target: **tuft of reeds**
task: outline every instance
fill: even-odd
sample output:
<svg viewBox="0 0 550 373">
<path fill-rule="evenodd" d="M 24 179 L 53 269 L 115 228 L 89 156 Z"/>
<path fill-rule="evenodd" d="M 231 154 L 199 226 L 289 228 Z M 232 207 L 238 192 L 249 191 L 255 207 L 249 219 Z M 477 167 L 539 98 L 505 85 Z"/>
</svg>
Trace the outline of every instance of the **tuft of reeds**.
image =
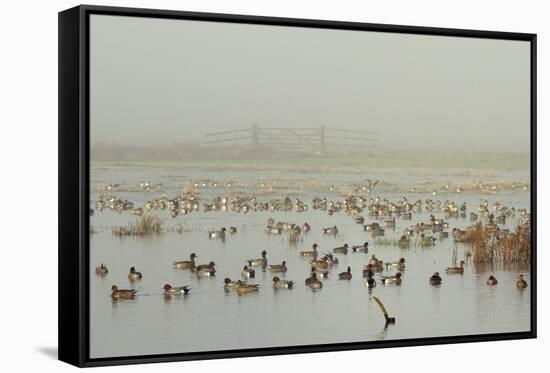
<svg viewBox="0 0 550 373">
<path fill-rule="evenodd" d="M 518 225 L 513 233 L 509 232 L 490 229 L 481 223 L 477 223 L 472 229 L 468 230 L 471 236 L 472 242 L 472 252 L 474 263 L 530 263 L 531 251 L 530 228 L 529 223 Z"/>
<path fill-rule="evenodd" d="M 143 235 L 160 234 L 161 232 L 162 220 L 157 216 L 152 214 L 148 214 L 141 217 L 138 221 L 135 227 L 136 235 Z"/>
<path fill-rule="evenodd" d="M 132 223 L 127 226 L 116 227 L 113 232 L 115 234 L 121 236 L 144 236 L 160 234 L 162 226 L 162 221 L 157 215 L 151 214 L 145 214 L 138 219 L 136 223 Z"/>
</svg>

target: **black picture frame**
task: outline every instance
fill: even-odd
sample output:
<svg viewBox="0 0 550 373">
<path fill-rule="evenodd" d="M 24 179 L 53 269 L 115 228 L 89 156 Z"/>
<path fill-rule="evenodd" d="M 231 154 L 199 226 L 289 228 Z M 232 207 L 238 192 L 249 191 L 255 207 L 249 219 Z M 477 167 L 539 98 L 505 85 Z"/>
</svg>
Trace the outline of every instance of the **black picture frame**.
<svg viewBox="0 0 550 373">
<path fill-rule="evenodd" d="M 537 220 L 536 207 L 537 159 L 536 155 L 537 87 L 537 34 L 377 24 L 319 20 L 282 18 L 145 9 L 81 5 L 59 13 L 59 225 L 59 360 L 80 367 L 226 358 L 380 348 L 536 338 L 537 324 L 536 226 Z M 531 105 L 530 122 L 531 144 L 531 221 L 532 259 L 530 263 L 532 278 L 529 290 L 531 294 L 531 330 L 526 332 L 410 339 L 353 343 L 343 343 L 220 351 L 100 358 L 90 359 L 89 354 L 89 256 L 89 162 L 90 158 L 89 135 L 89 17 L 93 14 L 147 17 L 201 21 L 208 21 L 317 28 L 447 36 L 525 41 L 531 45 Z"/>
</svg>

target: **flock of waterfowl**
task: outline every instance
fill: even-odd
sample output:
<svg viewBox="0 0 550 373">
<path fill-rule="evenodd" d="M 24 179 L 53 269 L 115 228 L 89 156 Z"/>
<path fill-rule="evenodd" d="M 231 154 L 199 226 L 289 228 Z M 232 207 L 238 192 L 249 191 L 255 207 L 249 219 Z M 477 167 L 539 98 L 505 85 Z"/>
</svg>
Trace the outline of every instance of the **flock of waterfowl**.
<svg viewBox="0 0 550 373">
<path fill-rule="evenodd" d="M 404 221 L 412 219 L 413 214 L 425 211 L 430 212 L 430 219 L 426 222 L 421 221 L 405 228 L 396 243 L 401 248 L 407 248 L 413 245 L 424 247 L 431 246 L 438 240 L 444 240 L 451 235 L 455 242 L 467 242 L 469 234 L 478 223 L 484 223 L 483 228 L 502 241 L 512 232 L 504 226 L 507 220 L 518 215 L 524 221 L 523 228 L 525 232 L 530 232 L 530 215 L 527 209 L 520 209 L 504 206 L 498 201 L 489 206 L 488 200 L 482 200 L 478 207 L 469 213 L 469 218 L 472 225 L 466 229 L 454 228 L 449 232 L 449 222 L 445 219 L 458 218 L 467 218 L 468 207 L 464 201 L 461 205 L 449 200 L 419 199 L 410 203 L 405 196 L 394 202 L 378 197 L 367 198 L 364 194 L 348 193 L 343 200 L 330 200 L 325 197 L 314 197 L 311 205 L 314 210 L 326 211 L 328 215 L 343 212 L 352 217 L 355 223 L 359 224 L 375 238 L 382 238 L 387 230 L 396 230 L 396 216 Z M 95 210 L 90 208 L 90 214 L 108 209 L 121 213 L 127 211 L 140 217 L 149 216 L 154 210 L 158 213 L 164 210 L 168 210 L 172 218 L 200 211 L 202 206 L 203 212 L 228 211 L 243 213 L 269 211 L 294 212 L 298 213 L 308 211 L 309 205 L 299 198 L 293 199 L 289 197 L 262 200 L 254 195 L 235 195 L 231 197 L 219 195 L 212 199 L 204 199 L 195 193 L 185 193 L 172 198 L 164 196 L 149 200 L 141 207 L 135 207 L 134 203 L 128 200 L 101 194 L 95 203 Z M 265 229 L 266 233 L 272 235 L 288 234 L 290 240 L 297 240 L 312 229 L 306 221 L 302 226 L 285 222 L 276 223 L 270 218 Z M 160 232 L 160 225 L 152 226 L 151 232 L 133 227 L 117 227 L 112 231 L 119 235 L 136 235 Z M 210 238 L 225 238 L 228 233 L 233 234 L 237 232 L 237 227 L 232 227 L 209 231 Z M 338 226 L 322 227 L 322 233 L 329 235 L 338 235 Z M 443 218 L 436 218 L 435 213 L 443 213 Z M 368 216 L 373 221 L 365 225 Z"/>
<path fill-rule="evenodd" d="M 263 271 L 269 270 L 272 274 L 285 274 L 288 269 L 285 260 L 280 264 L 268 264 L 267 251 L 263 250 L 258 258 L 246 259 L 240 275 L 241 279 L 234 281 L 227 277 L 223 280 L 223 288 L 227 291 L 234 290 L 240 294 L 259 291 L 260 285 L 248 282 L 256 277 L 256 271 L 253 267 L 259 267 Z M 350 248 L 348 244 L 333 249 L 331 253 L 325 253 L 319 258 L 318 244 L 314 243 L 311 251 L 300 251 L 300 256 L 312 258 L 308 263 L 311 269 L 310 276 L 305 279 L 305 285 L 314 290 L 323 288 L 322 279 L 328 278 L 330 271 L 339 261 L 334 253 L 347 255 Z M 374 273 L 386 273 L 380 276 L 379 280 L 382 285 L 401 285 L 406 262 L 405 257 L 393 262 L 385 262 L 379 259 L 373 254 L 362 270 L 362 276 L 365 280 L 364 285 L 371 290 L 378 284 Z M 195 260 L 198 256 L 194 253 L 190 253 L 189 260 L 173 262 L 174 269 L 183 270 L 189 270 L 195 273 L 199 278 L 215 276 L 216 270 L 216 264 L 213 260 L 206 264 L 197 264 Z M 176 287 L 166 283 L 162 288 L 166 297 L 188 295 L 191 289 L 188 285 Z M 120 289 L 113 284 L 111 294 L 112 299 L 133 299 L 137 292 L 135 289 Z M 295 281 L 283 279 L 275 275 L 272 280 L 272 286 L 276 289 L 293 289 Z M 132 266 L 129 270 L 128 278 L 131 283 L 142 280 L 143 275 Z M 445 272 L 450 275 L 455 274 L 463 274 L 465 261 L 461 261 L 459 266 L 446 268 Z M 434 286 L 441 286 L 443 281 L 438 271 L 428 278 L 428 284 Z M 337 275 L 339 280 L 352 280 L 353 276 L 351 268 L 349 265 L 346 270 Z M 98 276 L 105 277 L 110 272 L 103 262 L 95 271 Z M 361 245 L 353 246 L 355 253 L 360 250 L 364 253 L 368 253 L 368 241 Z M 520 274 L 515 287 L 522 289 L 527 287 L 527 283 Z M 498 280 L 491 274 L 485 283 L 490 286 L 497 285 Z"/>
<path fill-rule="evenodd" d="M 401 248 L 410 247 L 413 241 L 420 247 L 431 246 L 437 240 L 443 240 L 449 237 L 449 222 L 445 219 L 469 217 L 467 203 L 458 204 L 452 201 L 429 199 L 410 202 L 405 196 L 394 202 L 378 197 L 367 198 L 362 190 L 357 193 L 349 193 L 341 200 L 331 200 L 324 197 L 314 197 L 311 204 L 312 209 L 325 211 L 329 216 L 343 211 L 375 239 L 384 236 L 386 230 L 396 230 L 396 217 L 405 220 L 411 220 L 413 215 L 424 210 L 431 213 L 429 221 L 416 223 L 404 229 L 397 244 Z M 120 213 L 127 211 L 134 215 L 141 216 L 151 211 L 168 210 L 172 218 L 202 210 L 206 213 L 217 211 L 231 211 L 243 213 L 266 211 L 303 212 L 311 208 L 303 199 L 286 197 L 262 200 L 254 195 L 219 195 L 212 199 L 203 199 L 194 193 L 185 193 L 172 198 L 164 197 L 148 200 L 142 208 L 127 200 L 101 194 L 95 204 L 95 210 L 90 208 L 90 215 L 108 208 Z M 272 286 L 276 289 L 291 289 L 296 286 L 295 281 L 281 278 L 288 270 L 286 260 L 276 264 L 268 264 L 267 250 L 263 250 L 258 258 L 244 259 L 239 280 L 225 278 L 221 286 L 227 291 L 235 291 L 239 294 L 258 292 L 261 285 L 254 283 L 256 268 L 273 273 Z M 315 242 L 310 250 L 300 251 L 299 255 L 307 259 L 311 272 L 304 282 L 307 287 L 315 290 L 323 288 L 323 283 L 339 260 L 336 255 L 346 255 L 350 253 L 369 253 L 369 242 L 351 246 L 346 243 L 321 255 L 319 247 Z M 507 219 L 518 214 L 526 221 L 525 225 L 528 230 L 530 217 L 527 210 L 504 206 L 497 201 L 491 206 L 483 199 L 476 210 L 470 212 L 469 218 L 472 223 L 484 220 L 486 229 L 494 232 L 496 237 L 505 236 L 511 232 L 503 226 Z M 406 259 L 401 258 L 395 262 L 385 262 L 372 255 L 361 271 L 365 286 L 370 289 L 378 285 L 402 285 Z M 265 228 L 265 233 L 269 235 L 287 234 L 290 240 L 304 237 L 312 228 L 307 222 L 301 225 L 287 222 L 276 222 L 270 217 Z M 187 260 L 172 262 L 175 269 L 192 271 L 199 277 L 214 277 L 217 269 L 214 261 L 199 265 L 195 262 L 197 255 L 192 252 Z M 177 287 L 165 283 L 161 288 L 166 297 L 189 295 L 191 289 L 188 285 Z M 223 228 L 208 230 L 208 239 L 225 239 L 227 234 L 237 234 L 237 227 Z M 137 292 L 133 289 L 120 289 L 113 284 L 111 295 L 113 299 L 133 299 Z M 452 228 L 451 232 L 454 242 L 465 242 L 467 230 Z M 461 261 L 458 266 L 444 269 L 447 275 L 463 274 L 465 261 Z M 428 285 L 441 286 L 444 281 L 438 271 L 428 278 Z M 351 281 L 354 275 L 349 265 L 346 270 L 337 274 L 338 280 Z M 131 267 L 128 276 L 129 282 L 142 281 L 142 273 Z M 322 234 L 338 236 L 338 226 L 321 227 Z M 102 264 L 95 269 L 97 274 L 103 277 L 109 273 L 106 265 Z M 527 288 L 527 283 L 521 274 L 515 286 L 520 289 Z M 498 284 L 497 280 L 492 274 L 486 282 L 490 287 Z M 142 182 L 138 188 L 149 191 L 152 185 L 148 182 Z M 435 218 L 435 213 L 443 213 L 444 218 Z M 369 183 L 369 193 L 373 189 L 376 183 Z M 367 217 L 374 221 L 366 224 Z"/>
</svg>

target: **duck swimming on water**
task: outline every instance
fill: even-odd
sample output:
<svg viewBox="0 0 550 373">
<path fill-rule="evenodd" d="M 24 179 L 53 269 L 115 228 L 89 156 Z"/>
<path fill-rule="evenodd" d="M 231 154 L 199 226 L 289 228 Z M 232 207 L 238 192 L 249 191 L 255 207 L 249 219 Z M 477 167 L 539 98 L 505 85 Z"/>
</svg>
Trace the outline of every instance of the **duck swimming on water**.
<svg viewBox="0 0 550 373">
<path fill-rule="evenodd" d="M 253 284 L 241 283 L 236 287 L 236 291 L 240 294 L 253 292 L 257 292 L 259 289 L 260 285 L 258 284 Z"/>
<path fill-rule="evenodd" d="M 227 228 L 223 227 L 219 230 L 211 230 L 208 232 L 209 236 L 209 238 L 213 239 L 220 238 L 225 238 L 226 229 Z"/>
<path fill-rule="evenodd" d="M 133 299 L 138 290 L 133 289 L 120 289 L 115 285 L 112 286 L 112 290 L 111 297 L 114 299 Z"/>
<path fill-rule="evenodd" d="M 323 285 L 321 281 L 317 279 L 317 277 L 315 273 L 312 273 L 310 278 L 309 276 L 309 278 L 305 280 L 305 284 L 312 289 L 320 289 L 324 286 Z"/>
<path fill-rule="evenodd" d="M 204 268 L 211 268 L 216 266 L 214 265 L 216 265 L 214 261 L 210 261 L 208 264 L 204 264 L 196 266 L 194 269 L 196 271 L 198 271 Z"/>
<path fill-rule="evenodd" d="M 383 285 L 389 285 L 393 284 L 397 285 L 401 285 L 402 281 L 401 277 L 402 277 L 401 273 L 399 272 L 394 276 L 384 276 L 381 281 Z"/>
<path fill-rule="evenodd" d="M 351 280 L 352 278 L 351 269 L 352 268 L 348 266 L 346 271 L 339 274 L 338 276 L 340 280 Z"/>
<path fill-rule="evenodd" d="M 338 259 L 333 256 L 331 253 L 325 255 L 320 259 L 310 261 L 310 264 L 317 269 L 326 269 L 332 266 L 333 265 L 338 263 Z"/>
<path fill-rule="evenodd" d="M 376 286 L 376 281 L 374 278 L 374 274 L 371 270 L 367 270 L 366 276 L 367 278 L 365 284 L 368 288 L 372 288 Z"/>
<path fill-rule="evenodd" d="M 440 277 L 439 272 L 435 272 L 429 279 L 429 283 L 434 286 L 441 285 L 442 281 L 442 278 Z"/>
<path fill-rule="evenodd" d="M 370 259 L 368 264 L 369 264 L 374 267 L 376 267 L 380 266 L 380 262 L 378 258 L 373 254 Z"/>
<path fill-rule="evenodd" d="M 106 266 L 102 263 L 100 266 L 96 267 L 95 272 L 95 273 L 103 276 L 107 274 L 109 272 Z"/>
<path fill-rule="evenodd" d="M 312 251 L 302 251 L 300 252 L 301 256 L 306 257 L 317 257 L 318 253 L 317 249 L 318 247 L 318 246 L 315 242 L 312 246 Z"/>
<path fill-rule="evenodd" d="M 346 255 L 348 253 L 348 249 L 349 247 L 347 243 L 346 242 L 343 246 L 335 248 L 333 250 L 334 253 L 340 253 Z"/>
<path fill-rule="evenodd" d="M 498 283 L 498 282 L 496 278 L 492 275 L 490 276 L 489 277 L 487 281 L 487 285 L 491 286 L 499 284 Z"/>
<path fill-rule="evenodd" d="M 195 268 L 195 258 L 197 258 L 197 256 L 195 253 L 191 253 L 190 256 L 190 260 L 188 261 L 181 261 L 173 262 L 175 268 L 180 269 L 191 269 Z"/>
<path fill-rule="evenodd" d="M 293 288 L 294 282 L 289 280 L 281 280 L 279 277 L 275 276 L 273 278 L 273 287 L 276 288 L 282 288 L 291 289 Z"/>
<path fill-rule="evenodd" d="M 188 294 L 191 289 L 187 285 L 179 287 L 174 287 L 169 284 L 165 284 L 163 287 L 164 292 L 163 293 L 164 295 L 169 296 L 173 296 L 184 295 Z"/>
<path fill-rule="evenodd" d="M 250 268 L 247 268 L 249 267 L 245 265 L 242 270 L 241 275 L 242 277 L 247 279 L 250 278 L 255 278 L 255 270 Z"/>
<path fill-rule="evenodd" d="M 232 289 L 236 289 L 239 285 L 247 284 L 241 280 L 233 281 L 229 278 L 227 276 L 224 280 L 224 289 L 228 290 Z"/>
<path fill-rule="evenodd" d="M 311 267 L 311 275 L 315 274 L 317 279 L 323 279 L 328 278 L 329 272 L 330 271 L 325 271 L 314 268 L 316 267 Z"/>
<path fill-rule="evenodd" d="M 461 261 L 459 267 L 448 267 L 446 270 L 447 273 L 451 273 L 462 274 L 464 273 L 464 266 L 465 262 L 463 261 Z"/>
<path fill-rule="evenodd" d="M 368 247 L 369 243 L 367 242 L 366 241 L 363 245 L 359 245 L 353 246 L 351 248 L 353 252 L 361 252 L 368 253 Z"/>
<path fill-rule="evenodd" d="M 133 282 L 134 281 L 141 280 L 142 276 L 141 272 L 136 271 L 135 267 L 132 266 L 130 269 L 128 276 L 128 279 Z"/>
<path fill-rule="evenodd" d="M 329 234 L 336 235 L 338 232 L 338 228 L 336 226 L 332 226 L 334 227 L 323 228 L 323 233 L 325 234 Z"/>
<path fill-rule="evenodd" d="M 196 273 L 198 277 L 207 277 L 214 276 L 216 272 L 215 265 L 216 264 L 212 261 L 206 266 L 202 265 L 200 269 L 196 269 Z"/>
<path fill-rule="evenodd" d="M 283 273 L 287 271 L 286 261 L 283 261 L 282 264 L 280 264 L 270 265 L 270 266 L 269 270 L 273 273 Z"/>
<path fill-rule="evenodd" d="M 523 289 L 527 287 L 528 285 L 526 281 L 524 280 L 523 275 L 520 274 L 519 279 L 516 284 L 516 287 L 520 289 Z"/>
<path fill-rule="evenodd" d="M 404 258 L 400 258 L 399 261 L 395 262 L 388 262 L 384 263 L 386 269 L 392 268 L 395 269 L 399 269 L 400 271 L 404 270 L 405 266 L 405 260 Z"/>
<path fill-rule="evenodd" d="M 248 266 L 259 266 L 266 267 L 267 265 L 267 260 L 266 256 L 267 252 L 268 251 L 264 250 L 261 253 L 261 258 L 254 259 L 250 259 L 246 260 Z"/>
</svg>

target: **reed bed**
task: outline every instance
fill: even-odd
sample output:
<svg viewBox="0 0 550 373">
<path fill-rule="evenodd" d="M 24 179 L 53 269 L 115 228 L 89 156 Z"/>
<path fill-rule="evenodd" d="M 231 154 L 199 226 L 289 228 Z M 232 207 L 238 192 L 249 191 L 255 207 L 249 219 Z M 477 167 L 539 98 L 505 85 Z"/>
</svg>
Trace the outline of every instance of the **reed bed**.
<svg viewBox="0 0 550 373">
<path fill-rule="evenodd" d="M 530 227 L 528 223 L 524 224 L 520 224 L 516 227 L 515 232 L 504 232 L 487 229 L 482 223 L 478 223 L 473 228 L 468 231 L 472 241 L 472 252 L 474 263 L 529 263 L 531 255 Z"/>
<path fill-rule="evenodd" d="M 127 226 L 116 227 L 113 231 L 113 233 L 119 236 L 143 236 L 156 235 L 160 234 L 163 222 L 157 215 L 151 214 L 147 214 L 142 216 L 138 219 L 136 223 L 132 223 Z"/>
</svg>

